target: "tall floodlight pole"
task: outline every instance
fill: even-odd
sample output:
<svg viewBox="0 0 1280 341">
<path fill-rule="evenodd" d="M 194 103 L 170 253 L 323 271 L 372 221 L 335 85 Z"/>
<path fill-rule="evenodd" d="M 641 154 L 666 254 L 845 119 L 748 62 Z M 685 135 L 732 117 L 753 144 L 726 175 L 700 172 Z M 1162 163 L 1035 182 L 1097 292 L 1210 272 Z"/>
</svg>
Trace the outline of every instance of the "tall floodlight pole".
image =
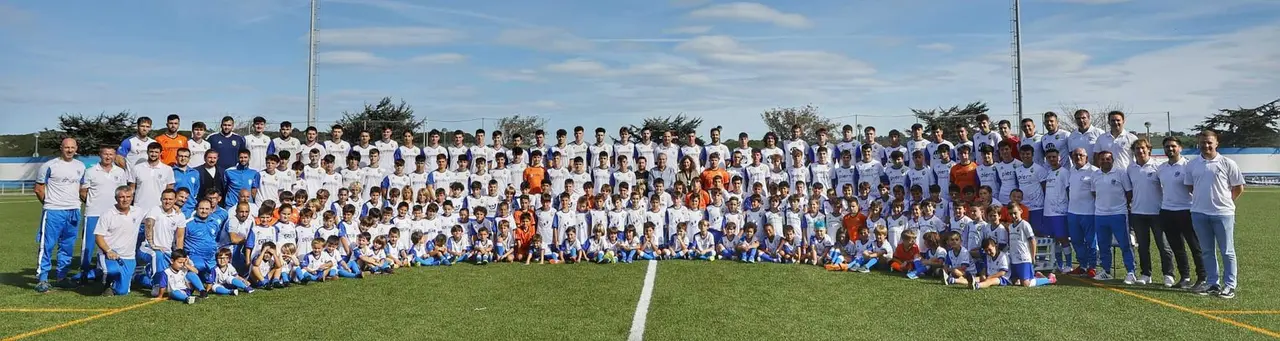
<svg viewBox="0 0 1280 341">
<path fill-rule="evenodd" d="M 316 81 L 317 43 L 317 30 L 316 26 L 318 10 L 319 0 L 311 0 L 309 39 L 308 72 L 307 116 L 307 126 L 314 126 L 316 123 L 316 96 L 315 92 L 316 88 Z"/>
<path fill-rule="evenodd" d="M 1023 119 L 1023 106 L 1021 56 L 1020 17 L 1020 0 L 1013 0 L 1011 8 L 1012 60 L 1013 82 L 1013 101 L 1019 121 Z"/>
</svg>

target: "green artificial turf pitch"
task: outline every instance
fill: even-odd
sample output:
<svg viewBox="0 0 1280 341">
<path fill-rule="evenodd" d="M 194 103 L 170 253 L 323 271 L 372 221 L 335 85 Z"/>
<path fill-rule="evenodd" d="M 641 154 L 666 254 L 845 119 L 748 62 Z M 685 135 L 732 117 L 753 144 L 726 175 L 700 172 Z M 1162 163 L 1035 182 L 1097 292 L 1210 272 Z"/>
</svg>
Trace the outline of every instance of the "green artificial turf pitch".
<svg viewBox="0 0 1280 341">
<path fill-rule="evenodd" d="M 1238 297 L 1230 300 L 1198 296 L 1156 285 L 1127 286 L 1116 280 L 1097 287 L 1092 281 L 1062 278 L 1057 285 L 1037 288 L 1003 288 L 975 291 L 941 285 L 937 279 L 908 280 L 897 274 L 830 273 L 814 266 L 717 262 L 671 261 L 659 262 L 643 337 L 652 340 L 823 339 L 951 339 L 957 337 L 985 339 L 1265 339 L 1280 336 L 1280 254 L 1265 246 L 1275 239 L 1274 223 L 1279 220 L 1280 189 L 1252 188 L 1239 200 L 1236 242 L 1241 277 Z M 501 264 L 403 269 L 392 275 L 304 285 L 234 297 L 214 297 L 190 306 L 169 301 L 152 303 L 138 291 L 128 297 L 102 297 L 100 286 L 38 294 L 33 289 L 39 207 L 30 197 L 0 197 L 0 233 L 9 237 L 0 241 L 0 336 L 52 340 L 161 339 L 451 339 L 542 339 L 627 340 L 646 273 L 646 264 L 521 265 Z"/>
</svg>

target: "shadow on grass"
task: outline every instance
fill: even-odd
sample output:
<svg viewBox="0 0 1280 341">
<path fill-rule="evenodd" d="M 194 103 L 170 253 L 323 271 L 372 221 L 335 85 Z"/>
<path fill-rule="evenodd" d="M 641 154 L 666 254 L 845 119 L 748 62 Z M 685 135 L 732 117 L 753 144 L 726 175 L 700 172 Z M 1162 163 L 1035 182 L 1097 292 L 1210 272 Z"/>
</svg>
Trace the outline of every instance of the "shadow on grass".
<svg viewBox="0 0 1280 341">
<path fill-rule="evenodd" d="M 34 291 L 37 282 L 35 276 L 36 269 L 32 268 L 28 268 L 17 272 L 5 273 L 0 273 L 0 284 L 26 290 Z M 81 286 L 78 281 L 72 281 L 76 286 L 66 288 L 55 286 L 50 291 L 70 292 L 85 296 L 101 296 L 107 289 L 105 285 L 101 280 L 95 279 L 91 279 Z M 147 292 L 135 282 L 132 285 L 131 292 Z M 75 278 L 74 274 L 67 277 Z"/>
</svg>

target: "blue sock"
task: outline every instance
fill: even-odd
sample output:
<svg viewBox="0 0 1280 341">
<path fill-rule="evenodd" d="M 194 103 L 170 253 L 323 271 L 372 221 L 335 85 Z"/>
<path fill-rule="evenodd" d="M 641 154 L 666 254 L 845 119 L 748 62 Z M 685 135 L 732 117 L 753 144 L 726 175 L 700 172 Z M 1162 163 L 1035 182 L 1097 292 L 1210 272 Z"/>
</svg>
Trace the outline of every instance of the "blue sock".
<svg viewBox="0 0 1280 341">
<path fill-rule="evenodd" d="M 1034 278 L 1032 282 L 1034 284 L 1031 286 L 1035 287 L 1038 286 L 1042 286 L 1051 284 L 1048 278 Z"/>
<path fill-rule="evenodd" d="M 918 273 L 918 274 L 922 273 L 927 270 L 922 261 L 918 260 L 917 260 L 913 262 L 913 267 L 912 272 Z"/>
<path fill-rule="evenodd" d="M 872 259 L 867 260 L 863 267 L 870 269 L 874 267 L 878 262 L 878 258 L 870 258 Z"/>
</svg>

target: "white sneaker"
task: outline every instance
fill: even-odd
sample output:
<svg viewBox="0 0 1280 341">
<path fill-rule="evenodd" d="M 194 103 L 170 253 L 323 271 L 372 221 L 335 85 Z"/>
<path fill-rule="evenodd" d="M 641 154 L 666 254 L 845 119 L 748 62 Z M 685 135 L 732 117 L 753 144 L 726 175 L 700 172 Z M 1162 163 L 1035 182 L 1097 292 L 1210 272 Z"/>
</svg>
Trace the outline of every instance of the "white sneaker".
<svg viewBox="0 0 1280 341">
<path fill-rule="evenodd" d="M 1142 275 L 1144 276 L 1139 277 L 1136 282 L 1140 285 L 1146 285 L 1152 283 L 1152 279 L 1151 276 L 1146 275 Z"/>
<path fill-rule="evenodd" d="M 1099 271 L 1093 278 L 1094 280 L 1099 281 L 1105 281 L 1114 279 L 1110 273 L 1106 271 Z"/>
<path fill-rule="evenodd" d="M 231 294 L 231 296 L 238 296 L 240 292 L 239 289 L 232 289 Z"/>
<path fill-rule="evenodd" d="M 1174 277 L 1173 276 L 1169 276 L 1165 275 L 1163 283 L 1164 287 L 1168 288 L 1172 288 L 1176 283 L 1176 281 Z"/>
<path fill-rule="evenodd" d="M 194 304 L 196 301 L 196 297 L 192 296 L 189 296 L 186 300 L 186 304 Z"/>
<path fill-rule="evenodd" d="M 1130 272 L 1126 275 L 1126 276 L 1124 280 L 1124 284 L 1129 285 L 1134 285 L 1136 281 L 1136 277 L 1134 273 Z"/>
</svg>

